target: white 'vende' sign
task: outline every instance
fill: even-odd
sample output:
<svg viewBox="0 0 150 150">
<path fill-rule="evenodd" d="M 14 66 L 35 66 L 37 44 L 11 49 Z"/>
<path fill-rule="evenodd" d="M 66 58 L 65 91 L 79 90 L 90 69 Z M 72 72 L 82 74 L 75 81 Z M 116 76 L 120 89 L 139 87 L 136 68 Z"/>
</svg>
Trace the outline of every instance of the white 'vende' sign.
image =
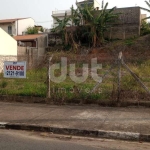
<svg viewBox="0 0 150 150">
<path fill-rule="evenodd" d="M 21 62 L 6 61 L 4 63 L 4 77 L 7 78 L 26 78 L 26 62 L 25 61 Z"/>
</svg>

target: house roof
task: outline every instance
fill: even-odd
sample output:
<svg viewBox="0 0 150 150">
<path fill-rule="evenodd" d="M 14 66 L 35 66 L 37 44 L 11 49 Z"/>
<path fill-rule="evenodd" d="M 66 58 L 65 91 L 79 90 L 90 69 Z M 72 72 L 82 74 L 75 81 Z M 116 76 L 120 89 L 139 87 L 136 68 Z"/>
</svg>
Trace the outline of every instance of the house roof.
<svg viewBox="0 0 150 150">
<path fill-rule="evenodd" d="M 18 41 L 23 41 L 34 40 L 43 35 L 44 34 L 34 34 L 30 35 L 31 34 L 27 35 L 14 36 L 14 39 Z"/>
<path fill-rule="evenodd" d="M 14 22 L 18 20 L 26 19 L 28 18 L 15 18 L 13 19 L 8 19 L 0 20 L 0 23 L 10 23 Z"/>
</svg>

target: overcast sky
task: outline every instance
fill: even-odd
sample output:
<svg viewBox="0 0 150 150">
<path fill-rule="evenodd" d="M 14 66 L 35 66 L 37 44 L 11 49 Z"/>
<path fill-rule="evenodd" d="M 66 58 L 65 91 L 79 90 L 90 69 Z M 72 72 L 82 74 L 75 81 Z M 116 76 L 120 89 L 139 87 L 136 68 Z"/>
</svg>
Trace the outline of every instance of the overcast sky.
<svg viewBox="0 0 150 150">
<path fill-rule="evenodd" d="M 52 16 L 52 11 L 59 10 L 65 10 L 70 8 L 72 4 L 75 5 L 76 0 L 0 0 L 1 4 L 0 13 L 0 19 L 6 19 L 27 17 L 31 17 L 35 20 L 35 24 L 38 25 L 42 25 L 43 27 L 50 28 L 50 26 L 52 23 L 52 19 L 51 14 Z M 140 6 L 146 8 L 148 8 L 145 2 L 144 1 L 146 0 L 104 0 L 105 4 L 107 1 L 109 4 L 109 8 L 111 8 L 115 6 L 120 7 L 125 7 Z M 102 0 L 96 0 L 100 3 L 101 3 Z M 150 14 L 148 14 L 149 15 L 150 17 Z M 145 11 L 144 13 L 146 13 Z"/>
</svg>

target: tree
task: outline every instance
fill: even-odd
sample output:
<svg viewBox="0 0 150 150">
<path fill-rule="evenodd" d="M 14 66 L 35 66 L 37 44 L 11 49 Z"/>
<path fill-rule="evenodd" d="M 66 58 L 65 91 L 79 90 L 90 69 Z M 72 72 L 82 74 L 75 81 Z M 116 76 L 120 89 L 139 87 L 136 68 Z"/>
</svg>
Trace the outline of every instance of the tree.
<svg viewBox="0 0 150 150">
<path fill-rule="evenodd" d="M 71 24 L 69 23 L 68 23 L 70 19 L 71 18 L 67 17 L 67 13 L 65 13 L 65 15 L 63 19 L 59 19 L 59 18 L 53 16 L 53 17 L 56 21 L 55 25 L 56 24 L 57 25 L 53 30 L 53 31 L 61 34 L 62 35 L 62 39 L 65 45 L 68 45 L 68 37 L 66 28 L 68 27 L 66 26 Z"/>
<path fill-rule="evenodd" d="M 70 25 L 75 26 L 79 26 L 80 24 L 80 22 L 81 18 L 79 17 L 81 17 L 78 12 L 78 9 L 74 9 L 73 4 L 71 8 L 70 7 L 71 12 L 70 21 L 73 23 Z"/>
<path fill-rule="evenodd" d="M 44 28 L 42 26 L 40 29 L 41 32 L 44 32 Z"/>
<path fill-rule="evenodd" d="M 108 3 L 106 3 L 104 7 L 102 5 L 102 9 L 99 11 L 95 10 L 93 6 L 84 5 L 86 6 L 83 8 L 79 8 L 80 12 L 82 16 L 82 21 L 84 26 L 89 26 L 90 30 L 89 33 L 88 33 L 91 38 L 93 47 L 94 47 L 103 43 L 104 41 L 104 35 L 105 31 L 106 31 L 111 27 L 111 23 L 118 17 L 118 14 L 113 13 L 115 9 L 115 7 L 109 10 L 107 10 Z"/>
<path fill-rule="evenodd" d="M 104 7 L 102 4 L 102 9 L 100 10 L 95 10 L 93 6 L 91 4 L 91 6 L 86 3 L 84 6 L 84 7 L 77 6 L 77 9 L 74 9 L 73 5 L 71 8 L 71 13 L 70 17 L 67 17 L 67 15 L 65 12 L 65 16 L 62 20 L 56 17 L 53 17 L 56 21 L 57 26 L 52 30 L 55 32 L 57 32 L 61 34 L 65 44 L 66 45 L 70 44 L 71 45 L 77 49 L 77 45 L 79 44 L 76 44 L 81 42 L 81 39 L 86 39 L 87 43 L 89 43 L 94 47 L 101 45 L 104 41 L 104 33 L 110 28 L 112 24 L 118 16 L 119 15 L 114 13 L 115 7 L 109 10 L 107 10 L 108 3 L 106 3 Z M 72 26 L 68 32 L 67 30 L 67 25 L 68 25 Z M 69 21 L 71 21 L 71 25 L 69 23 Z M 76 28 L 76 30 L 73 29 Z M 82 32 L 81 30 L 82 28 Z M 88 38 L 88 42 L 87 40 Z"/>
<path fill-rule="evenodd" d="M 29 34 L 38 34 L 38 29 L 35 27 L 28 27 L 26 33 Z"/>
<path fill-rule="evenodd" d="M 140 8 L 150 13 L 150 6 L 150 2 L 146 1 L 145 2 L 149 8 L 149 9 L 145 8 Z M 146 19 L 150 19 L 150 15 L 149 17 L 144 18 L 144 21 Z"/>
<path fill-rule="evenodd" d="M 150 34 L 150 23 L 149 23 L 144 20 L 142 20 L 141 27 L 141 35 L 143 35 Z"/>
</svg>

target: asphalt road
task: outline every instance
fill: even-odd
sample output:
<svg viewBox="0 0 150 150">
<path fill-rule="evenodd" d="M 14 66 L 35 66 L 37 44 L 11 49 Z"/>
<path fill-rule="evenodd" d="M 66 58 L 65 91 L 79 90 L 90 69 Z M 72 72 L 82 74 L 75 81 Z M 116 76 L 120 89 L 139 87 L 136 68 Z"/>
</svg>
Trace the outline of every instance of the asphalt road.
<svg viewBox="0 0 150 150">
<path fill-rule="evenodd" d="M 0 150 L 138 150 L 149 150 L 150 144 L 150 143 L 131 142 L 119 141 L 111 140 L 99 139 L 89 138 L 77 137 L 73 137 L 62 135 L 55 135 L 51 133 L 32 132 L 22 131 L 6 130 L 0 129 Z"/>
<path fill-rule="evenodd" d="M 17 131 L 9 131 L 9 132 L 5 130 L 0 130 L 0 150 L 98 150 L 98 148 L 92 148 L 91 146 L 87 146 L 76 143 L 74 143 L 67 141 L 62 141 L 54 139 L 47 139 L 40 137 L 36 136 L 32 136 L 24 132 Z"/>
</svg>

